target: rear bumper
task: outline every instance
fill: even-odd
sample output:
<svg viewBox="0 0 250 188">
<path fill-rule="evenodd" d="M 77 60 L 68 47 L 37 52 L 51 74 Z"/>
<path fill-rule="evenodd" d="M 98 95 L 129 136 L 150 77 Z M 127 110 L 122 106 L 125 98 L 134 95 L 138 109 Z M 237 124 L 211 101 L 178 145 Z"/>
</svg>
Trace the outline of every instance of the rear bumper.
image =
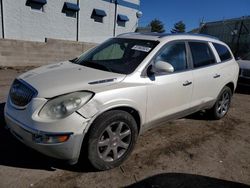
<svg viewBox="0 0 250 188">
<path fill-rule="evenodd" d="M 53 143 L 49 144 L 37 143 L 34 138 L 37 135 L 51 135 L 62 134 L 61 132 L 44 132 L 40 130 L 32 129 L 31 129 L 27 126 L 9 115 L 5 111 L 5 118 L 7 127 L 14 136 L 20 141 L 26 145 L 48 156 L 59 159 L 66 160 L 71 164 L 75 164 L 78 160 L 80 154 L 82 142 L 84 137 L 84 133 L 82 132 L 81 134 L 72 132 L 64 132 L 63 134 L 68 134 L 70 138 L 66 141 L 61 143 Z"/>
</svg>

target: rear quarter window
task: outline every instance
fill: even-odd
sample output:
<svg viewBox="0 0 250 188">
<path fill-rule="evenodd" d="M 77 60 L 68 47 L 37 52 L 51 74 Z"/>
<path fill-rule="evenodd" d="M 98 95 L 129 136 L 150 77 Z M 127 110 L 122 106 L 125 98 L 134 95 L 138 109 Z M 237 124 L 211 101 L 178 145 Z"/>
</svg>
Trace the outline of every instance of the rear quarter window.
<svg viewBox="0 0 250 188">
<path fill-rule="evenodd" d="M 220 44 L 214 43 L 213 44 L 213 45 L 215 48 L 222 62 L 225 61 L 230 60 L 232 58 L 231 54 L 229 50 L 226 46 Z"/>
</svg>

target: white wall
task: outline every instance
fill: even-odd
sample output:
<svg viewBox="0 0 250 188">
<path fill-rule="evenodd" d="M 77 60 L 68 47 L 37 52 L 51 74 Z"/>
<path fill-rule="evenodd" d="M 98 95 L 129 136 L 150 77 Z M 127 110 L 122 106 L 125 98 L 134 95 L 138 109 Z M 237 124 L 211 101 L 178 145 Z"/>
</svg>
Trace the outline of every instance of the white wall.
<svg viewBox="0 0 250 188">
<path fill-rule="evenodd" d="M 108 38 L 113 37 L 114 24 L 116 24 L 116 32 L 115 30 L 116 35 L 123 33 L 129 32 L 133 32 L 136 30 L 137 20 L 136 13 L 138 10 L 127 7 L 120 5 L 117 6 L 117 15 L 120 14 L 126 15 L 129 19 L 129 20 L 130 21 L 126 22 L 125 27 L 121 26 L 120 25 L 119 27 L 117 23 L 114 23 L 115 13 L 115 4 L 101 0 L 81 0 L 80 5 L 81 8 L 80 13 L 80 31 L 79 37 L 80 35 L 80 41 L 99 43 L 107 39 Z M 92 19 L 90 18 L 93 10 L 95 8 L 100 9 L 105 11 L 107 15 L 107 16 L 103 18 L 103 23 L 96 22 Z M 138 0 L 127 0 L 127 2 L 138 4 L 141 2 Z"/>
<path fill-rule="evenodd" d="M 63 39 L 70 40 L 76 40 L 76 18 L 68 17 L 62 12 L 62 10 L 65 0 L 48 0 L 44 7 L 44 13 L 36 10 L 31 10 L 31 6 L 26 6 L 26 0 L 3 0 L 4 7 L 5 33 L 5 37 L 11 39 L 16 39 L 38 41 L 43 41 L 47 38 Z M 76 0 L 67 0 L 67 1 L 76 3 Z"/>
<path fill-rule="evenodd" d="M 120 27 L 117 23 L 116 28 L 116 35 L 123 33 L 130 32 L 134 32 L 136 30 L 137 26 L 137 19 L 138 21 L 136 14 L 138 10 L 118 5 L 117 14 L 119 14 L 126 15 L 129 19 L 130 20 L 125 23 L 125 27 L 121 26 Z"/>
<path fill-rule="evenodd" d="M 43 41 L 47 38 L 60 39 L 76 41 L 77 31 L 77 18 L 68 17 L 61 11 L 65 2 L 77 3 L 77 0 L 47 0 L 47 4 L 44 5 L 44 12 L 36 10 L 32 10 L 30 6 L 26 6 L 26 0 L 3 0 L 4 14 L 5 38 L 9 39 L 13 39 L 35 41 Z M 105 0 L 79 0 L 80 4 L 79 19 L 79 41 L 88 42 L 99 43 L 113 36 L 115 12 L 115 4 Z M 117 15 L 120 14 L 126 15 L 130 20 L 126 23 L 125 27 L 118 26 L 116 22 L 116 35 L 122 33 L 135 31 L 137 22 L 136 13 L 138 10 L 124 6 L 118 4 Z M 103 10 L 106 12 L 107 16 L 103 18 L 103 23 L 96 22 L 90 17 L 94 8 Z M 130 3 L 140 4 L 140 0 L 124 0 Z"/>
<path fill-rule="evenodd" d="M 86 0 L 81 0 L 80 3 L 80 7 L 81 9 L 79 15 L 80 23 L 79 36 L 79 40 L 81 41 L 99 43 L 104 40 L 114 35 L 113 34 L 114 16 L 115 6 L 113 3 L 105 2 L 107 1 L 97 0 L 90 0 L 92 1 Z M 103 23 L 95 22 L 94 19 L 91 19 L 91 16 L 93 9 L 100 9 L 105 11 L 107 15 L 103 19 Z"/>
</svg>

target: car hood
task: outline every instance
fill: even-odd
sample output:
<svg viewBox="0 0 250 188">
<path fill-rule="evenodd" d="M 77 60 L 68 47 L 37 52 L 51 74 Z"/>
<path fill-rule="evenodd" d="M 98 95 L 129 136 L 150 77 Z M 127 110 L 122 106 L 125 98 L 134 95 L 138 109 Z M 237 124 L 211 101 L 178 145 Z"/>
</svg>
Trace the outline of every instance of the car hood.
<svg viewBox="0 0 250 188">
<path fill-rule="evenodd" d="M 51 98 L 60 95 L 76 91 L 86 90 L 95 92 L 96 89 L 100 90 L 100 87 L 103 87 L 121 82 L 125 77 L 126 75 L 109 72 L 91 68 L 84 66 L 79 65 L 68 62 L 64 62 L 40 67 L 27 72 L 19 76 L 18 79 L 22 79 L 33 87 L 38 91 L 38 97 Z"/>
<path fill-rule="evenodd" d="M 236 62 L 238 62 L 240 69 L 250 69 L 250 60 L 239 60 Z"/>
</svg>

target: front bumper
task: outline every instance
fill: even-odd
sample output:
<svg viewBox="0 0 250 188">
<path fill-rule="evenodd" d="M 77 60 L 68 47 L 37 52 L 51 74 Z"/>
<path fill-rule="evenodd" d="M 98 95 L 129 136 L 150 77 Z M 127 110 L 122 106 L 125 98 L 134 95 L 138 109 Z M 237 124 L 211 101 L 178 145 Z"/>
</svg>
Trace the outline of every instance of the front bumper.
<svg viewBox="0 0 250 188">
<path fill-rule="evenodd" d="M 7 127 L 14 136 L 23 143 L 28 146 L 48 156 L 59 159 L 66 160 L 71 164 L 75 164 L 78 160 L 80 154 L 82 143 L 84 136 L 84 131 L 88 124 L 88 120 L 79 115 L 80 114 L 75 113 L 64 119 L 57 122 L 40 122 L 31 117 L 34 117 L 28 114 L 30 110 L 18 110 L 12 107 L 10 103 L 7 102 L 5 109 L 5 118 Z M 61 135 L 59 134 L 69 135 L 68 141 L 57 143 L 52 143 L 46 144 L 37 142 L 34 138 L 40 135 Z"/>
</svg>

